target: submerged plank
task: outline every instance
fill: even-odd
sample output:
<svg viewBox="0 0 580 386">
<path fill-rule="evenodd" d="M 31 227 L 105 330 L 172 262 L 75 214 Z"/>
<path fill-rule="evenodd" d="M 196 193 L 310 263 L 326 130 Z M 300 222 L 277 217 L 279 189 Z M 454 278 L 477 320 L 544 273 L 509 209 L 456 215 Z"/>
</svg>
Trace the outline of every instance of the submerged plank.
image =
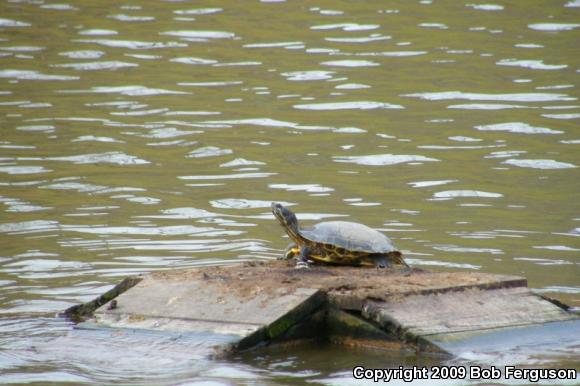
<svg viewBox="0 0 580 386">
<path fill-rule="evenodd" d="M 507 352 L 512 349 L 525 347 L 526 355 L 533 355 L 537 353 L 548 352 L 566 347 L 580 347 L 580 318 L 574 318 L 568 320 L 514 327 L 510 327 L 478 331 L 469 331 L 462 333 L 432 335 L 428 338 L 431 343 L 452 354 L 459 355 L 466 352 L 476 352 L 480 354 L 490 353 Z"/>
<path fill-rule="evenodd" d="M 382 302 L 368 301 L 362 314 L 368 318 L 377 322 L 385 328 L 410 341 L 428 341 L 438 346 L 438 341 L 459 339 L 485 333 L 492 329 L 525 326 L 575 319 L 576 316 L 534 294 L 526 287 L 490 290 L 471 289 L 459 292 L 425 295 L 414 295 Z"/>
</svg>

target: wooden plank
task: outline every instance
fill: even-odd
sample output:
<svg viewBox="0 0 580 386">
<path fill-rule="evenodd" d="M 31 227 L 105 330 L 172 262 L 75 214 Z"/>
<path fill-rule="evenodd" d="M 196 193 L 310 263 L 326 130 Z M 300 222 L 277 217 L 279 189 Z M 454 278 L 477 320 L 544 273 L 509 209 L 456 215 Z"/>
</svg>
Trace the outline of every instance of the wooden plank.
<svg viewBox="0 0 580 386">
<path fill-rule="evenodd" d="M 86 303 L 73 306 L 62 312 L 62 315 L 67 317 L 76 322 L 80 322 L 87 318 L 91 317 L 98 308 L 109 302 L 136 285 L 142 280 L 143 277 L 135 276 L 124 278 L 121 282 L 105 293 L 99 296 L 93 300 Z"/>
<path fill-rule="evenodd" d="M 401 347 L 400 341 L 445 350 L 443 342 L 458 341 L 506 327 L 522 326 L 573 319 L 574 315 L 530 292 L 525 278 L 476 272 L 439 272 L 402 268 L 384 269 L 352 267 L 313 266 L 306 270 L 295 270 L 294 262 L 268 261 L 159 272 L 129 281 L 94 301 L 70 310 L 86 316 L 88 311 L 100 306 L 95 312 L 96 325 L 174 332 L 205 332 L 219 334 L 218 341 L 228 342 L 228 348 L 245 349 L 264 342 L 283 341 L 324 336 L 335 342 L 348 345 L 361 345 L 385 348 Z M 383 331 L 375 330 L 377 324 Z"/>
<path fill-rule="evenodd" d="M 219 280 L 164 280 L 154 276 L 148 276 L 133 288 L 117 297 L 115 307 L 111 307 L 110 303 L 99 308 L 95 313 L 97 323 L 112 327 L 126 327 L 189 332 L 198 331 L 205 331 L 236 336 L 236 348 L 241 349 L 261 341 L 277 337 L 293 325 L 306 318 L 326 301 L 323 293 L 317 289 L 297 288 L 292 291 L 280 288 L 273 293 L 264 291 L 247 294 L 237 293 L 235 288 L 228 288 Z"/>
<path fill-rule="evenodd" d="M 513 349 L 527 346 L 526 354 L 532 356 L 534 352 L 539 353 L 551 351 L 555 349 L 564 352 L 566 346 L 572 350 L 580 346 L 580 318 L 575 318 L 568 320 L 522 326 L 493 329 L 481 331 L 469 331 L 461 333 L 434 335 L 428 336 L 429 342 L 452 354 L 458 355 L 469 351 L 481 354 L 489 353 L 495 355 L 499 352 L 506 352 Z"/>
<path fill-rule="evenodd" d="M 362 313 L 368 318 L 377 322 L 389 330 L 394 331 L 409 338 L 425 337 L 436 334 L 446 334 L 470 331 L 478 331 L 506 327 L 520 326 L 573 319 L 575 316 L 534 294 L 528 288 L 509 288 L 483 291 L 475 289 L 461 292 L 453 292 L 430 295 L 415 295 L 384 302 L 368 301 Z"/>
<path fill-rule="evenodd" d="M 370 283 L 360 282 L 356 285 L 341 287 L 331 287 L 328 291 L 329 302 L 338 307 L 345 310 L 362 311 L 367 299 L 380 299 L 384 300 L 400 298 L 415 295 L 433 295 L 451 292 L 459 292 L 472 289 L 487 290 L 506 288 L 527 287 L 527 279 L 519 276 L 503 275 L 493 275 L 475 272 L 434 272 L 423 271 L 410 275 L 392 275 L 382 278 L 374 278 Z"/>
</svg>

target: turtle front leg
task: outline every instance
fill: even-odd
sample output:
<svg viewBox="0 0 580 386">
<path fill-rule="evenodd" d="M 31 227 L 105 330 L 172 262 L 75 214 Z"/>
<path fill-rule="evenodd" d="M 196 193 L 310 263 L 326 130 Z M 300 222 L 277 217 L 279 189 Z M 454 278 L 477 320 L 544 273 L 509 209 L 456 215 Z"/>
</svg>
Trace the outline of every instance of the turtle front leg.
<svg viewBox="0 0 580 386">
<path fill-rule="evenodd" d="M 309 247 L 305 246 L 300 249 L 300 253 L 298 261 L 295 268 L 298 269 L 307 269 L 309 268 L 308 261 L 309 255 L 310 257 L 311 250 Z"/>
<path fill-rule="evenodd" d="M 299 246 L 295 243 L 290 243 L 287 247 L 285 252 L 283 256 L 281 256 L 277 259 L 282 260 L 288 260 L 292 259 L 300 254 L 300 250 Z"/>
</svg>

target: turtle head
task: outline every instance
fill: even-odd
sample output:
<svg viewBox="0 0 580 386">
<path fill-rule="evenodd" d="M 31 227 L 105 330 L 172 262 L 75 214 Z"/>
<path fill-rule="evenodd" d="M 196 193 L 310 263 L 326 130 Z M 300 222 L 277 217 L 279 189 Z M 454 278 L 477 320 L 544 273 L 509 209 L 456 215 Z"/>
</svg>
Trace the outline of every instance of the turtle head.
<svg viewBox="0 0 580 386">
<path fill-rule="evenodd" d="M 290 237 L 295 240 L 298 233 L 298 221 L 296 215 L 290 210 L 282 205 L 274 202 L 271 204 L 272 212 L 278 221 L 281 225 L 287 232 Z"/>
</svg>

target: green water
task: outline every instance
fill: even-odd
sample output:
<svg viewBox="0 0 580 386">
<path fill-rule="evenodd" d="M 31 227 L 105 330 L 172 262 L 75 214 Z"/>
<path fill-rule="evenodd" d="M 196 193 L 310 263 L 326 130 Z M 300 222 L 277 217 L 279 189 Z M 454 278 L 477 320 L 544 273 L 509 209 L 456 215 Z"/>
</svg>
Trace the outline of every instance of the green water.
<svg viewBox="0 0 580 386">
<path fill-rule="evenodd" d="M 580 4 L 576 1 L 542 1 L 477 3 L 450 1 L 290 1 L 284 2 L 92 1 L 61 3 L 13 0 L 0 3 L 0 355 L 0 382 L 107 383 L 288 384 L 288 372 L 299 374 L 292 382 L 346 383 L 350 364 L 341 348 L 309 348 L 262 358 L 264 362 L 244 358 L 227 364 L 187 356 L 191 342 L 150 341 L 138 336 L 117 341 L 90 331 L 78 331 L 53 313 L 98 295 L 127 275 L 159 270 L 279 256 L 288 241 L 268 210 L 271 201 L 290 202 L 304 225 L 330 217 L 365 223 L 388 234 L 414 267 L 524 275 L 533 289 L 577 307 L 580 303 L 580 177 L 578 75 L 580 68 Z M 499 356 L 507 362 L 578 367 L 578 348 L 541 355 Z M 383 356 L 358 352 L 353 356 L 364 362 L 395 366 L 433 360 L 401 354 Z M 477 357 L 463 359 L 493 363 L 497 358 Z"/>
</svg>

